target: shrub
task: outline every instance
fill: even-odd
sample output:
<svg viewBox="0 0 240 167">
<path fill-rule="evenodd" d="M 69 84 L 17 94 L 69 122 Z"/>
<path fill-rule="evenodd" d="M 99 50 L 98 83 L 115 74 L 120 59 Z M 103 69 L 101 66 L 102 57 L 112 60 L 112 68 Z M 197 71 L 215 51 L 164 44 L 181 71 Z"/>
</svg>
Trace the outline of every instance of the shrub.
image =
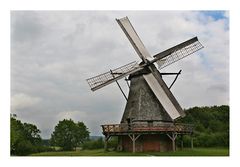
<svg viewBox="0 0 240 167">
<path fill-rule="evenodd" d="M 82 145 L 82 149 L 91 149 L 89 150 L 94 149 L 100 149 L 104 147 L 104 143 L 102 138 L 97 139 L 99 140 L 91 140 L 87 141 Z"/>
</svg>

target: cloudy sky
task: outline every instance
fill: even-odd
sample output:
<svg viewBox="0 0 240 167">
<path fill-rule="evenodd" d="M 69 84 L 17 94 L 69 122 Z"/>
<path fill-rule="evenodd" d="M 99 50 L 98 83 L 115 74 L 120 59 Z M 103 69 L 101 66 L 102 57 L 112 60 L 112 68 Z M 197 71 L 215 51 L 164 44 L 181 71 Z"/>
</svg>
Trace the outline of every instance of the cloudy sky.
<svg viewBox="0 0 240 167">
<path fill-rule="evenodd" d="M 128 16 L 130 20 L 149 52 L 154 55 L 166 49 L 193 37 L 198 36 L 200 42 L 204 45 L 204 49 L 172 65 L 161 70 L 161 72 L 176 72 L 182 69 L 182 73 L 171 90 L 183 108 L 187 108 L 195 106 L 207 106 L 229 104 L 229 13 L 224 11 L 155 11 L 73 11 L 11 11 L 11 113 L 15 113 L 21 121 L 36 124 L 40 130 L 43 138 L 49 138 L 58 121 L 68 117 L 76 121 L 83 121 L 89 129 L 92 135 L 101 135 L 100 124 L 111 123 L 119 123 L 125 106 L 126 102 L 116 84 L 109 85 L 95 92 L 91 91 L 85 79 L 136 60 L 140 62 L 139 58 L 114 18 Z M 128 92 L 125 81 L 120 81 L 124 91 Z M 174 78 L 170 77 L 163 77 L 169 85 Z"/>
</svg>

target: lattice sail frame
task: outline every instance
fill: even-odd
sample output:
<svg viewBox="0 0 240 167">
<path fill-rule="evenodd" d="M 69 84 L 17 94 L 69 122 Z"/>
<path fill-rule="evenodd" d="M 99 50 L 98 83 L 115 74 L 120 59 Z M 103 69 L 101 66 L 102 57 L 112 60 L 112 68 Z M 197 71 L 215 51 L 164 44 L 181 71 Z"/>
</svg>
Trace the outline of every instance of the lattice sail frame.
<svg viewBox="0 0 240 167">
<path fill-rule="evenodd" d="M 195 42 L 188 45 L 182 48 L 179 48 L 173 51 L 167 56 L 161 59 L 156 62 L 158 64 L 158 68 L 161 69 L 179 60 L 184 58 L 185 57 L 190 55 L 199 50 L 203 48 L 203 46 L 198 40 L 196 41 Z"/>
<path fill-rule="evenodd" d="M 91 89 L 92 90 L 94 91 L 101 88 L 102 87 L 107 85 L 126 76 L 127 76 L 132 73 L 136 72 L 142 69 L 142 67 L 138 65 L 137 61 L 135 61 L 130 63 L 110 71 L 96 76 L 91 78 L 87 79 L 87 81 Z"/>
<path fill-rule="evenodd" d="M 203 45 L 198 41 L 197 37 L 195 37 L 185 42 L 167 50 L 158 54 L 154 56 L 155 60 L 158 65 L 158 68 L 161 69 L 185 57 L 190 55 L 195 52 L 203 48 Z M 91 78 L 87 79 L 87 81 L 92 91 L 94 91 L 103 87 L 115 81 L 125 77 L 129 75 L 138 71 L 142 70 L 145 66 L 140 66 L 136 61 L 130 63 L 105 73 L 96 76 Z M 156 61 L 156 59 L 160 59 L 158 60 Z M 162 58 L 159 57 L 163 56 L 162 57 Z"/>
</svg>

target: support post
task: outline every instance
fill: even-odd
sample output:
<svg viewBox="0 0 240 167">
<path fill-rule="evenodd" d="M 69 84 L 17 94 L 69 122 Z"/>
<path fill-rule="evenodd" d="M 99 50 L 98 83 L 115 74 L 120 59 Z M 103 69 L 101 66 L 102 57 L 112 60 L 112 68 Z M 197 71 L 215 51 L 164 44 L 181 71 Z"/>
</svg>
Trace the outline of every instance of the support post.
<svg viewBox="0 0 240 167">
<path fill-rule="evenodd" d="M 136 137 L 135 134 L 132 134 L 132 137 L 130 134 L 128 135 L 132 141 L 133 147 L 133 151 L 131 152 L 135 153 L 136 151 L 135 143 L 136 141 L 140 136 L 140 135 L 139 133 Z"/>
<path fill-rule="evenodd" d="M 136 150 L 135 145 L 135 135 L 133 133 L 133 141 L 132 139 L 133 143 L 133 153 L 135 153 L 135 148 Z"/>
<path fill-rule="evenodd" d="M 104 145 L 104 151 L 107 152 L 107 140 L 105 138 Z"/>
<path fill-rule="evenodd" d="M 122 141 L 122 139 L 123 141 L 122 136 L 118 136 L 118 142 L 117 151 L 122 151 L 123 150 L 123 146 Z"/>
<path fill-rule="evenodd" d="M 175 140 L 172 140 L 172 145 L 173 149 L 172 147 L 174 153 L 176 151 Z"/>
<path fill-rule="evenodd" d="M 175 140 L 177 136 L 177 135 L 178 134 L 173 132 L 171 135 L 167 134 L 167 135 L 172 141 L 172 149 L 174 153 L 176 150 Z"/>
<path fill-rule="evenodd" d="M 191 149 L 193 149 L 194 148 L 193 143 L 193 136 L 191 134 Z"/>
<path fill-rule="evenodd" d="M 110 137 L 111 136 L 105 136 L 104 143 L 104 151 L 107 152 L 108 150 L 108 141 Z"/>
<path fill-rule="evenodd" d="M 183 143 L 183 135 L 181 135 L 181 149 L 182 151 L 184 146 Z"/>
<path fill-rule="evenodd" d="M 178 77 L 181 73 L 182 70 L 180 70 L 176 75 L 176 76 L 174 80 L 170 86 L 169 87 L 170 90 L 171 88 L 176 81 Z"/>
<path fill-rule="evenodd" d="M 127 100 L 127 97 L 121 87 L 117 80 L 114 82 L 116 82 L 121 92 L 126 100 Z M 114 79 L 115 77 L 113 73 L 111 69 L 110 71 L 112 75 Z"/>
</svg>

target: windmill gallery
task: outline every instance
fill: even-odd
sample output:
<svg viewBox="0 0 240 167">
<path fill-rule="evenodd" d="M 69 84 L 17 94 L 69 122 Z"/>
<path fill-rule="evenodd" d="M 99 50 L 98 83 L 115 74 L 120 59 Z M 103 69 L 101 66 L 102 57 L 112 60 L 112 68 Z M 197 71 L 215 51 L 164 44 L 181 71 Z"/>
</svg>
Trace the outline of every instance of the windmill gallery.
<svg viewBox="0 0 240 167">
<path fill-rule="evenodd" d="M 159 70 L 203 48 L 197 37 L 195 37 L 182 43 L 157 54 L 152 57 L 146 49 L 132 25 L 127 17 L 116 19 L 118 23 L 142 61 L 141 63 L 133 62 L 97 76 L 87 79 L 87 81 L 92 91 L 94 91 L 114 82 L 117 83 L 121 91 L 123 91 L 118 83 L 119 79 L 125 78 L 128 84 L 130 81 L 128 97 L 122 92 L 127 101 L 123 115 L 120 124 L 112 124 L 102 125 L 103 133 L 105 137 L 105 149 L 107 149 L 108 140 L 113 136 L 118 136 L 118 150 L 137 152 L 150 151 L 175 151 L 176 147 L 175 141 L 177 136 L 189 135 L 193 135 L 193 126 L 184 124 L 175 123 L 176 120 L 185 116 L 185 113 L 171 92 L 170 89 L 173 84 L 181 72 L 181 70 L 177 73 L 161 73 Z M 168 87 L 162 78 L 162 75 L 176 75 L 175 79 L 172 84 Z M 157 63 L 158 69 L 155 67 L 154 63 Z"/>
</svg>

